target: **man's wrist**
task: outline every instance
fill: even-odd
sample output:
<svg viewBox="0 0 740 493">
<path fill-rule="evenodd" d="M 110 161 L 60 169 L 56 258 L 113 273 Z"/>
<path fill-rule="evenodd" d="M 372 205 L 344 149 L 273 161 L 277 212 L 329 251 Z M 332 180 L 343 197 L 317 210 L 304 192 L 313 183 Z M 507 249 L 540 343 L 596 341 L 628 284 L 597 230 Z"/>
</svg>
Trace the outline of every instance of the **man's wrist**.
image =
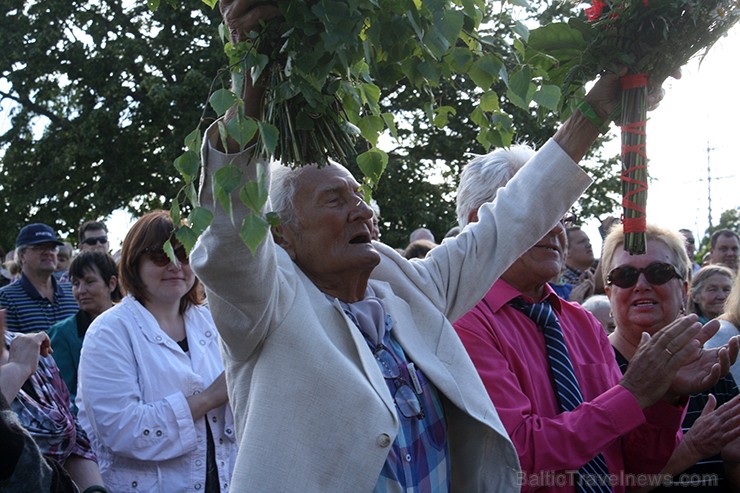
<svg viewBox="0 0 740 493">
<path fill-rule="evenodd" d="M 602 134 L 606 133 L 609 130 L 610 126 L 608 115 L 599 115 L 595 109 L 584 99 L 579 102 L 576 107 L 579 112 Z"/>
</svg>

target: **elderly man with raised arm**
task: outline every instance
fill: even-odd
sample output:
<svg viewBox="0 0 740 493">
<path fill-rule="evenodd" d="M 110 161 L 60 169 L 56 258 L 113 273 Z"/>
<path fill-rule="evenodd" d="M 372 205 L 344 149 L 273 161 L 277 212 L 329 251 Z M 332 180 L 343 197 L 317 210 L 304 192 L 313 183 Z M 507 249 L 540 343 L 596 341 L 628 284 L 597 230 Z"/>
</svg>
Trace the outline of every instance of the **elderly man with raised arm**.
<svg viewBox="0 0 740 493">
<path fill-rule="evenodd" d="M 471 361 L 449 322 L 467 312 L 516 258 L 544 235 L 586 188 L 590 180 L 576 165 L 598 134 L 597 127 L 577 111 L 499 196 L 499 201 L 481 206 L 478 222 L 436 248 L 424 260 L 408 261 L 391 248 L 371 240 L 372 210 L 363 202 L 358 183 L 342 165 L 293 169 L 271 166 L 270 206 L 283 221 L 252 255 L 239 237 L 240 225 L 247 211 L 234 196 L 234 218 L 213 205 L 212 175 L 231 162 L 253 180 L 259 160 L 251 148 L 240 152 L 237 145 L 222 149 L 216 127 L 210 128 L 202 150 L 204 169 L 200 201 L 214 211 L 214 219 L 191 254 L 191 265 L 206 287 L 208 299 L 221 339 L 229 396 L 234 412 L 240 449 L 231 490 L 254 492 L 371 492 L 402 491 L 517 492 L 518 457 Z M 256 1 L 223 1 L 221 7 L 233 37 L 256 27 L 258 20 L 274 13 L 274 8 Z M 601 116 L 608 114 L 618 96 L 615 77 L 607 77 L 598 83 L 587 98 Z M 259 93 L 247 91 L 245 105 L 250 115 L 259 115 Z"/>
</svg>

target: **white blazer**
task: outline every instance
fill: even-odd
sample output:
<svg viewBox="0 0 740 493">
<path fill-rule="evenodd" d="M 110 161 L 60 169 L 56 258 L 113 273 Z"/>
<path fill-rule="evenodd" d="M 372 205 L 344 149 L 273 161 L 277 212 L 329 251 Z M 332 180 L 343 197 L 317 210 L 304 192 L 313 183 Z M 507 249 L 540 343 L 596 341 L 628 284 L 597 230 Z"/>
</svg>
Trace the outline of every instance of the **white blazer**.
<svg viewBox="0 0 740 493">
<path fill-rule="evenodd" d="M 372 492 L 399 426 L 395 407 L 383 377 L 363 337 L 343 311 L 337 300 L 329 300 L 268 236 L 253 256 L 237 234 L 246 209 L 234 197 L 234 222 L 212 201 L 210 177 L 220 168 L 232 162 L 253 179 L 255 166 L 249 150 L 237 155 L 223 155 L 211 146 L 217 132 L 212 127 L 202 153 L 207 173 L 201 187 L 201 204 L 212 209 L 216 217 L 191 254 L 191 265 L 207 289 L 209 303 L 219 331 L 240 448 L 232 484 L 236 492 L 357 493 Z M 425 260 L 408 262 L 387 245 L 374 243 L 382 258 L 369 283 L 394 320 L 393 334 L 409 356 L 439 390 L 444 402 L 451 458 L 452 492 L 518 492 L 518 457 L 472 363 L 450 323 L 473 307 L 511 263 L 549 231 L 589 184 L 590 180 L 555 142 L 551 142 L 499 192 L 497 202 L 481 207 L 478 223 L 464 229 L 460 235 L 434 249 Z"/>
<path fill-rule="evenodd" d="M 206 389 L 223 371 L 219 350 L 218 335 L 208 308 L 192 306 L 184 314 L 190 356 L 186 355 L 174 341 L 162 331 L 153 315 L 131 296 L 127 296 L 121 303 L 104 312 L 93 321 L 85 337 L 80 358 L 78 391 L 76 402 L 79 408 L 79 420 L 92 442 L 106 487 L 113 493 L 126 492 L 203 492 L 206 475 L 206 417 L 212 430 L 222 493 L 230 490 L 230 479 L 237 453 L 233 416 L 227 404 L 210 412 L 195 422 L 185 398 Z"/>
</svg>

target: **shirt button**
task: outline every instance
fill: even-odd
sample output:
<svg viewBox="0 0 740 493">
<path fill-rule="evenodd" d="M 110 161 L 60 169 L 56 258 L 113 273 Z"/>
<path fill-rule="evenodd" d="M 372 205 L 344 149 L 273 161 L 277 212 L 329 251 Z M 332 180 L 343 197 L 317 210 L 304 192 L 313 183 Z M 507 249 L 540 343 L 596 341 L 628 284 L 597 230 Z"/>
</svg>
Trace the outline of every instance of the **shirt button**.
<svg viewBox="0 0 740 493">
<path fill-rule="evenodd" d="M 206 337 L 211 337 L 211 333 L 212 332 L 208 331 L 205 333 Z"/>
<path fill-rule="evenodd" d="M 385 433 L 383 433 L 378 436 L 377 442 L 380 447 L 387 447 L 391 444 L 391 440 L 389 435 Z"/>
<path fill-rule="evenodd" d="M 217 418 L 218 417 L 214 416 L 213 415 L 212 420 L 215 424 L 217 422 Z"/>
<path fill-rule="evenodd" d="M 146 436 L 148 436 L 150 434 L 150 430 L 146 429 L 143 431 L 143 435 Z"/>
<path fill-rule="evenodd" d="M 157 430 L 156 432 L 156 436 L 159 437 L 163 436 L 162 435 L 162 431 L 161 430 Z"/>
<path fill-rule="evenodd" d="M 194 487 L 196 490 L 200 490 L 201 488 L 201 483 L 196 483 L 194 486 Z"/>
<path fill-rule="evenodd" d="M 202 462 L 201 460 L 196 460 L 195 462 L 196 466 L 201 466 Z"/>
<path fill-rule="evenodd" d="M 232 434 L 232 430 L 229 428 L 228 427 L 225 431 L 225 432 L 227 435 L 231 435 Z"/>
<path fill-rule="evenodd" d="M 131 485 L 133 488 L 137 488 L 138 484 L 137 481 L 132 481 Z"/>
<path fill-rule="evenodd" d="M 159 341 L 163 340 L 162 339 L 162 337 L 160 336 L 156 336 L 156 340 Z"/>
<path fill-rule="evenodd" d="M 206 343 L 204 340 L 200 340 L 200 344 L 203 345 L 207 344 Z"/>
<path fill-rule="evenodd" d="M 411 462 L 411 456 L 410 454 L 406 454 L 405 458 L 407 462 Z"/>
</svg>

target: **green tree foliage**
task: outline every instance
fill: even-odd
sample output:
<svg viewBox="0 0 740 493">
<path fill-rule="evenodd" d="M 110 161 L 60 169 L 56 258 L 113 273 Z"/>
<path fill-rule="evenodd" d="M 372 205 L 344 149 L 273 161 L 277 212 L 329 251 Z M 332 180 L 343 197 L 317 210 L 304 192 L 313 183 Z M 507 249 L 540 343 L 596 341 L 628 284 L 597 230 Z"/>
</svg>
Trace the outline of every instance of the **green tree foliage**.
<svg viewBox="0 0 740 493">
<path fill-rule="evenodd" d="M 476 140 L 478 133 L 475 122 L 474 108 L 482 94 L 472 82 L 461 76 L 446 81 L 431 95 L 421 93 L 408 85 L 400 86 L 383 102 L 385 111 L 395 112 L 400 142 L 391 142 L 388 165 L 374 196 L 380 208 L 382 242 L 401 248 L 407 246 L 409 233 L 418 227 L 425 226 L 432 230 L 439 242 L 456 222 L 455 193 L 460 173 L 473 154 L 486 153 L 485 147 Z M 602 138 L 588 157 L 589 173 L 596 181 L 575 207 L 582 220 L 614 213 L 617 208 L 620 189 L 618 156 L 606 157 L 601 150 Z M 559 125 L 559 119 L 541 106 L 522 109 L 503 96 L 494 101 L 509 115 L 515 132 L 513 142 L 528 143 L 538 149 L 552 136 Z M 497 43 L 497 52 L 510 53 L 505 65 L 512 72 L 519 62 L 516 51 L 506 47 L 515 42 L 507 38 L 518 26 L 509 7 L 489 10 L 487 24 L 491 27 L 483 35 L 492 43 Z M 573 5 L 565 2 L 530 1 L 526 13 L 519 11 L 517 16 L 528 15 L 531 22 L 548 22 L 574 15 Z M 501 96 L 507 92 L 504 82 L 499 80 L 491 89 Z M 432 114 L 428 109 L 432 96 L 436 106 L 443 109 Z"/>
<path fill-rule="evenodd" d="M 0 136 L 0 152 L 4 153 L 0 167 L 0 246 L 12 247 L 19 227 L 30 221 L 47 222 L 64 235 L 73 233 L 83 220 L 104 217 L 119 207 L 136 214 L 166 206 L 177 190 L 179 179 L 171 163 L 180 154 L 183 140 L 201 117 L 211 82 L 226 60 L 216 29 L 220 15 L 199 2 L 191 2 L 174 11 L 169 5 L 152 14 L 143 2 L 91 2 L 79 0 L 38 2 L 1 0 L 0 33 L 0 96 L 4 110 L 9 110 L 11 128 Z"/>
<path fill-rule="evenodd" d="M 5 15 L 0 17 L 0 91 L 3 109 L 10 109 L 12 127 L 0 137 L 0 225 L 0 245 L 11 247 L 19 227 L 30 221 L 48 222 L 63 234 L 72 234 L 83 220 L 104 217 L 117 208 L 125 208 L 136 215 L 156 207 L 169 208 L 182 183 L 172 163 L 182 152 L 185 139 L 206 114 L 205 125 L 215 114 L 205 107 L 211 90 L 229 86 L 226 80 L 212 80 L 227 63 L 222 44 L 217 38 L 218 13 L 197 1 L 166 2 L 151 14 L 144 2 L 23 2 L 19 0 L 1 0 Z M 381 209 L 383 241 L 394 246 L 405 247 L 410 230 L 427 225 L 439 240 L 455 224 L 454 193 L 460 171 L 472 153 L 486 152 L 479 139 L 476 121 L 481 115 L 474 110 L 482 93 L 472 81 L 460 76 L 446 77 L 432 95 L 403 82 L 394 88 L 382 87 L 381 111 L 394 113 L 400 138 L 390 143 L 389 163 L 375 195 Z M 499 79 L 491 89 L 501 96 L 486 100 L 486 107 L 499 107 L 512 119 L 501 121 L 515 130 L 514 141 L 525 141 L 540 147 L 554 132 L 559 121 L 543 107 L 524 109 L 509 102 L 505 82 Z M 521 42 L 528 30 L 511 15 L 512 3 L 490 3 L 489 28 L 482 38 L 507 57 L 506 68 L 514 72 L 522 52 Z M 619 183 L 615 159 L 607 160 L 596 154 L 590 172 L 598 180 L 580 203 L 582 218 L 614 211 Z M 573 15 L 572 3 L 533 0 L 517 13 L 545 23 Z M 197 150 L 197 142 L 190 140 L 189 147 Z M 192 163 L 180 163 L 181 168 L 192 168 Z"/>
</svg>

